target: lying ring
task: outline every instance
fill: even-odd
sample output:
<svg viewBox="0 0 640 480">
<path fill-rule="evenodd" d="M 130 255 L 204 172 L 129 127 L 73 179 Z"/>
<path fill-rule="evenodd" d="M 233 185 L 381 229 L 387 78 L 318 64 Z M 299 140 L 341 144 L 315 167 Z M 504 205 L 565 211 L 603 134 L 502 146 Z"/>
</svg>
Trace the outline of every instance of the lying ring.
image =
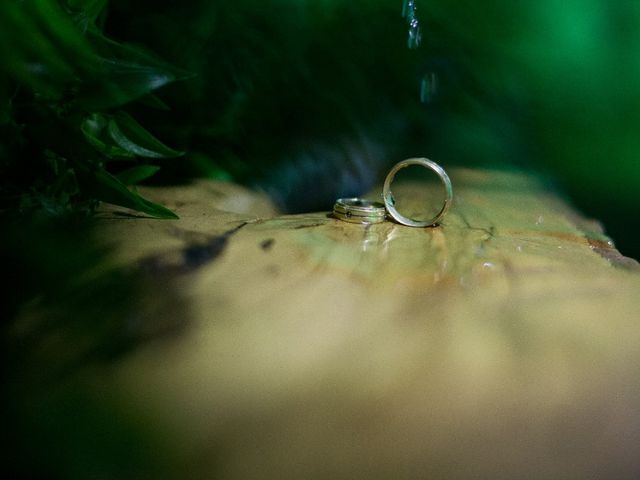
<svg viewBox="0 0 640 480">
<path fill-rule="evenodd" d="M 442 219 L 449 209 L 453 196 L 451 181 L 443 168 L 436 163 L 426 158 L 411 158 L 397 163 L 389 172 L 385 180 L 383 190 L 383 198 L 387 211 L 391 217 L 401 224 L 414 227 L 426 227 L 436 225 Z M 443 206 L 437 215 L 431 219 L 426 221 L 418 221 L 405 217 L 398 212 L 395 207 L 395 199 L 391 190 L 391 185 L 398 171 L 412 165 L 418 165 L 432 170 L 437 174 L 444 185 L 445 189 L 445 198 Z"/>
<path fill-rule="evenodd" d="M 341 198 L 335 201 L 333 209 L 333 214 L 338 219 L 352 223 L 358 223 L 365 224 L 380 223 L 384 221 L 386 217 L 386 211 L 383 203 L 357 198 Z"/>
<path fill-rule="evenodd" d="M 369 215 L 386 216 L 385 206 L 381 203 L 355 197 L 353 198 L 341 198 L 337 199 L 334 205 L 334 212 L 336 209 L 345 213 L 349 212 L 353 214 L 364 215 L 362 214 Z"/>
</svg>

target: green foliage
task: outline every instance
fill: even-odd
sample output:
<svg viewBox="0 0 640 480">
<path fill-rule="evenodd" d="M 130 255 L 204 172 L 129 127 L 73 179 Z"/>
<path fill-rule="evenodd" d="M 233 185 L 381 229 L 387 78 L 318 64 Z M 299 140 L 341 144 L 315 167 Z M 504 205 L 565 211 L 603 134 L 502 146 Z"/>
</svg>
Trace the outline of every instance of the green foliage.
<svg viewBox="0 0 640 480">
<path fill-rule="evenodd" d="M 124 111 L 119 111 L 112 115 L 97 113 L 92 114 L 83 120 L 80 127 L 85 139 L 101 153 L 110 159 L 132 159 L 137 157 L 152 158 L 171 158 L 180 156 L 185 153 L 169 148 L 144 129 L 136 120 Z"/>
<path fill-rule="evenodd" d="M 109 119 L 107 127 L 109 135 L 119 147 L 130 154 L 148 158 L 169 158 L 181 156 L 184 152 L 179 152 L 170 148 L 163 144 L 147 131 L 129 115 L 125 112 L 119 111 Z"/>
<path fill-rule="evenodd" d="M 0 172 L 2 176 L 0 207 L 8 213 L 41 210 L 54 214 L 80 210 L 90 212 L 99 200 L 131 208 L 159 218 L 175 218 L 175 214 L 128 189 L 127 185 L 147 178 L 159 169 L 151 163 L 154 159 L 179 157 L 182 153 L 166 146 L 122 109 L 137 100 L 156 108 L 168 107 L 151 93 L 161 87 L 188 76 L 185 72 L 168 64 L 141 47 L 117 42 L 105 36 L 101 27 L 106 4 L 105 0 L 33 0 L 21 1 L 9 0 L 0 4 L 0 55 L 3 61 L 0 67 Z M 118 176 L 117 161 L 134 162 L 139 169 Z"/>
</svg>

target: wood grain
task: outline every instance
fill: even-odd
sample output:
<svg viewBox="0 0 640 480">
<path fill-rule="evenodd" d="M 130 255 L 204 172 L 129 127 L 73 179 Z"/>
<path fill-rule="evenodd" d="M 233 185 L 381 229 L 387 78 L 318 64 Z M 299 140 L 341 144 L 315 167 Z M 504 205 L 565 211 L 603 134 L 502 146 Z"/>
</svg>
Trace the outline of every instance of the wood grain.
<svg viewBox="0 0 640 480">
<path fill-rule="evenodd" d="M 178 221 L 130 220 L 109 210 L 102 213 L 102 235 L 119 245 L 119 262 L 148 270 L 151 278 L 185 298 L 184 307 L 155 310 L 158 315 L 178 316 L 187 327 L 173 339 L 149 343 L 108 370 L 104 382 L 169 434 L 185 478 L 318 478 L 549 479 L 632 478 L 640 472 L 638 449 L 640 438 L 640 270 L 636 261 L 621 256 L 596 222 L 585 219 L 539 178 L 526 173 L 458 169 L 452 172 L 454 204 L 439 228 L 415 229 L 389 222 L 367 226 L 341 222 L 325 212 L 280 216 L 267 198 L 232 185 L 202 182 L 179 188 L 145 188 L 143 194 L 174 209 L 181 217 Z M 410 182 L 397 188 L 410 199 L 429 186 Z M 378 188 L 368 197 L 378 198 Z"/>
</svg>

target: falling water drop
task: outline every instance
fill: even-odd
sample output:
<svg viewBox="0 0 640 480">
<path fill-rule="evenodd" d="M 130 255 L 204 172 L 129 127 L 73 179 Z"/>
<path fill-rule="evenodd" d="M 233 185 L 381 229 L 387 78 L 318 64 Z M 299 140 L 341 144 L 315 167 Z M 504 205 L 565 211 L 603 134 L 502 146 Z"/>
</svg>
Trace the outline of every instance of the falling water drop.
<svg viewBox="0 0 640 480">
<path fill-rule="evenodd" d="M 415 19 L 409 24 L 408 47 L 410 49 L 416 49 L 420 45 L 422 38 L 421 28 L 417 19 Z"/>
<path fill-rule="evenodd" d="M 422 103 L 430 103 L 433 99 L 437 92 L 438 84 L 438 78 L 434 72 L 427 72 L 423 77 L 421 81 L 420 92 L 420 99 Z"/>
<path fill-rule="evenodd" d="M 422 36 L 420 24 L 416 14 L 416 7 L 415 0 L 404 0 L 402 11 L 402 17 L 406 19 L 409 27 L 408 34 L 408 47 L 411 49 L 415 49 L 421 44 Z"/>
<path fill-rule="evenodd" d="M 416 5 L 415 0 L 404 0 L 402 11 L 402 17 L 408 20 L 406 21 L 411 23 L 411 20 L 417 18 L 416 13 Z"/>
<path fill-rule="evenodd" d="M 415 7 L 414 2 L 414 0 L 404 0 L 402 10 L 402 17 L 407 19 L 410 14 L 410 12 L 414 12 Z"/>
<path fill-rule="evenodd" d="M 408 36 L 407 43 L 409 49 L 415 49 L 420 46 L 422 39 L 422 29 L 416 11 L 416 0 L 403 0 L 402 16 L 406 21 L 408 25 Z M 437 92 L 438 84 L 438 79 L 435 73 L 431 72 L 427 72 L 422 76 L 420 87 L 420 101 L 425 104 L 432 101 Z"/>
</svg>

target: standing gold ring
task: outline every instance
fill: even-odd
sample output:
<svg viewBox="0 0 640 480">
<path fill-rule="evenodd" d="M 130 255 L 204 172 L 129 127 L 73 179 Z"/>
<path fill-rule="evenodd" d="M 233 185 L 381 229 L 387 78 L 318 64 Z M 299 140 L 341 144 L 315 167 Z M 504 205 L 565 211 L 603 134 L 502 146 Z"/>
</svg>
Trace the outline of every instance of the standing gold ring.
<svg viewBox="0 0 640 480">
<path fill-rule="evenodd" d="M 445 170 L 438 164 L 426 158 L 411 158 L 397 163 L 389 172 L 384 182 L 383 193 L 384 204 L 389 215 L 400 224 L 415 227 L 426 227 L 436 225 L 444 216 L 447 212 L 451 204 L 453 198 L 453 194 L 451 182 Z M 445 196 L 444 203 L 438 214 L 430 220 L 424 221 L 418 221 L 405 217 L 399 213 L 395 207 L 395 199 L 391 189 L 391 185 L 398 171 L 412 165 L 418 165 L 433 170 L 438 176 L 444 185 L 445 189 Z"/>
</svg>

